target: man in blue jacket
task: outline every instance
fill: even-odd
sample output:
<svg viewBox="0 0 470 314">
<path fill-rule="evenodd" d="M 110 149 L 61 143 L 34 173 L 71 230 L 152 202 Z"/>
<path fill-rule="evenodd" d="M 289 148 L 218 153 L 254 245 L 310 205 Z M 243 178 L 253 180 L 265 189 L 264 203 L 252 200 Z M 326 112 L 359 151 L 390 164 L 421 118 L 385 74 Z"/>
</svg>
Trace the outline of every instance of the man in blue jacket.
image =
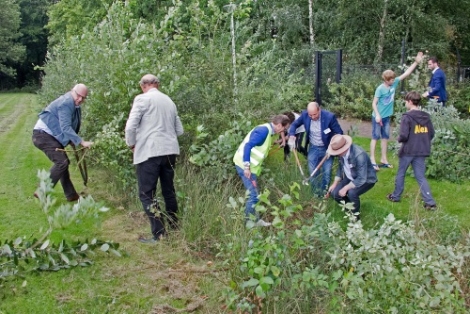
<svg viewBox="0 0 470 314">
<path fill-rule="evenodd" d="M 446 83 L 446 78 L 445 74 L 438 64 L 438 61 L 436 57 L 430 57 L 428 61 L 428 67 L 432 72 L 432 76 L 428 85 L 428 91 L 427 91 L 421 95 L 430 99 L 434 99 L 441 103 L 442 103 L 444 107 L 447 100 Z"/>
<path fill-rule="evenodd" d="M 289 139 L 288 144 L 291 149 L 294 149 L 295 143 L 295 131 L 299 126 L 304 125 L 306 134 L 306 141 L 304 150 L 308 152 L 308 165 L 310 173 L 313 171 L 324 157 L 331 140 L 334 135 L 339 134 L 344 134 L 334 114 L 328 111 L 321 109 L 317 102 L 312 102 L 308 104 L 307 109 L 302 112 L 300 117 L 293 122 L 289 129 Z M 312 184 L 313 192 L 319 196 L 323 196 L 330 182 L 333 159 L 331 156 L 323 165 L 321 169 L 313 178 Z"/>
<path fill-rule="evenodd" d="M 86 99 L 88 92 L 87 87 L 83 84 L 77 84 L 71 91 L 61 96 L 48 105 L 39 115 L 39 119 L 34 127 L 32 139 L 35 146 L 42 151 L 54 163 L 50 170 L 50 177 L 54 187 L 58 181 L 60 181 L 66 197 L 68 201 L 77 201 L 79 197 L 70 178 L 69 167 L 69 160 L 66 153 L 63 149 L 70 143 L 76 146 L 80 145 L 88 149 L 93 143 L 88 141 L 84 141 L 78 134 L 81 122 L 81 105 Z M 38 197 L 38 193 L 34 193 L 34 197 Z"/>
</svg>

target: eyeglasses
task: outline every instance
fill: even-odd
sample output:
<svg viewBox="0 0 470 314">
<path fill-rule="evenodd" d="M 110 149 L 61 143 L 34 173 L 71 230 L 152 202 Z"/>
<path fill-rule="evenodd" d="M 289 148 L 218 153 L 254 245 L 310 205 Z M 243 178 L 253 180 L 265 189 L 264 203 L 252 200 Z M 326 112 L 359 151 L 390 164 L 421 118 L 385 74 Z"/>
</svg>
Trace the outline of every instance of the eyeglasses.
<svg viewBox="0 0 470 314">
<path fill-rule="evenodd" d="M 80 94 L 74 89 L 74 91 L 76 94 L 76 95 L 80 97 L 84 100 L 85 100 L 87 96 L 84 96 Z"/>
</svg>

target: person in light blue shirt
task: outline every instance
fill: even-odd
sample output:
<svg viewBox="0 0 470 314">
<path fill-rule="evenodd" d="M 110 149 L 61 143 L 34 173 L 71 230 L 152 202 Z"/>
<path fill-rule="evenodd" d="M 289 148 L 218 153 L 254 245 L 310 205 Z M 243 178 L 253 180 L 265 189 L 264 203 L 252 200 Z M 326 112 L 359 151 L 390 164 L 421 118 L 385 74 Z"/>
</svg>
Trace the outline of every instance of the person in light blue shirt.
<svg viewBox="0 0 470 314">
<path fill-rule="evenodd" d="M 387 70 L 382 73 L 383 83 L 377 87 L 372 104 L 373 111 L 372 114 L 372 139 L 370 145 L 370 159 L 375 170 L 378 171 L 379 167 L 388 168 L 392 168 L 387 159 L 387 147 L 390 134 L 390 119 L 394 112 L 394 100 L 396 89 L 399 83 L 411 74 L 412 72 L 421 61 L 423 57 L 423 53 L 419 52 L 415 58 L 415 60 L 405 72 L 398 77 L 396 75 L 392 70 Z M 381 139 L 381 162 L 378 166 L 375 160 L 375 152 L 376 144 L 379 139 Z"/>
</svg>

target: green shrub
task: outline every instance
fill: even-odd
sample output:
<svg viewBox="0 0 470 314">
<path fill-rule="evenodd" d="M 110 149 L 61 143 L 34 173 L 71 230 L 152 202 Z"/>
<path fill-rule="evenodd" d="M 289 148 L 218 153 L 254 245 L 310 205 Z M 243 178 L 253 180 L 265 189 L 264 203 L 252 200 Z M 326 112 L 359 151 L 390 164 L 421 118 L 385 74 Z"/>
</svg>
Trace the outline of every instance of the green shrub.
<svg viewBox="0 0 470 314">
<path fill-rule="evenodd" d="M 339 117 L 346 118 L 355 118 L 363 120 L 370 120 L 372 113 L 372 102 L 376 87 L 380 84 L 380 80 L 377 78 L 371 78 L 370 74 L 363 73 L 359 73 L 344 77 L 341 83 L 331 83 L 328 87 L 331 97 L 328 101 L 325 102 L 325 106 Z"/>
<path fill-rule="evenodd" d="M 462 274 L 470 257 L 470 238 L 454 238 L 454 242 L 444 244 L 428 236 L 428 231 L 422 226 L 418 229 L 411 223 L 405 223 L 397 220 L 390 213 L 383 223 L 370 230 L 365 230 L 362 225 L 351 217 L 345 229 L 328 214 L 324 214 L 324 203 L 317 206 L 313 219 L 301 216 L 305 210 L 298 202 L 298 185 L 292 185 L 290 193 L 278 198 L 276 202 L 270 201 L 270 194 L 267 190 L 261 195 L 256 210 L 262 213 L 266 212 L 274 216 L 272 228 L 254 228 L 222 238 L 219 244 L 220 256 L 231 273 L 231 282 L 225 293 L 227 305 L 230 309 L 240 312 L 257 313 L 262 310 L 267 313 L 285 312 L 294 313 L 332 312 L 339 313 L 375 313 L 379 312 L 402 313 L 466 313 L 464 296 L 465 290 Z M 243 208 L 243 199 L 239 202 L 232 198 L 228 206 L 239 211 Z M 348 208 L 349 204 L 344 204 L 343 209 Z"/>
<path fill-rule="evenodd" d="M 448 98 L 447 105 L 453 105 L 457 110 L 462 118 L 466 118 L 466 119 L 470 118 L 470 81 L 465 81 L 455 85 L 451 85 L 447 86 Z"/>
</svg>

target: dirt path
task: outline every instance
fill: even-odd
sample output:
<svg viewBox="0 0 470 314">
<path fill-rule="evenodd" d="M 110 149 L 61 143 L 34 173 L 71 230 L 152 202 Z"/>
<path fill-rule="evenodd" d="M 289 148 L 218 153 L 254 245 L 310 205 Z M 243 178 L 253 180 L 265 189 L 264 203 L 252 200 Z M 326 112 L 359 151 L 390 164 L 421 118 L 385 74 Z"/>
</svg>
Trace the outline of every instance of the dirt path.
<svg viewBox="0 0 470 314">
<path fill-rule="evenodd" d="M 372 126 L 370 121 L 353 120 L 349 120 L 339 119 L 338 121 L 345 135 L 346 134 L 353 135 L 363 137 L 371 137 L 371 132 Z"/>
</svg>

